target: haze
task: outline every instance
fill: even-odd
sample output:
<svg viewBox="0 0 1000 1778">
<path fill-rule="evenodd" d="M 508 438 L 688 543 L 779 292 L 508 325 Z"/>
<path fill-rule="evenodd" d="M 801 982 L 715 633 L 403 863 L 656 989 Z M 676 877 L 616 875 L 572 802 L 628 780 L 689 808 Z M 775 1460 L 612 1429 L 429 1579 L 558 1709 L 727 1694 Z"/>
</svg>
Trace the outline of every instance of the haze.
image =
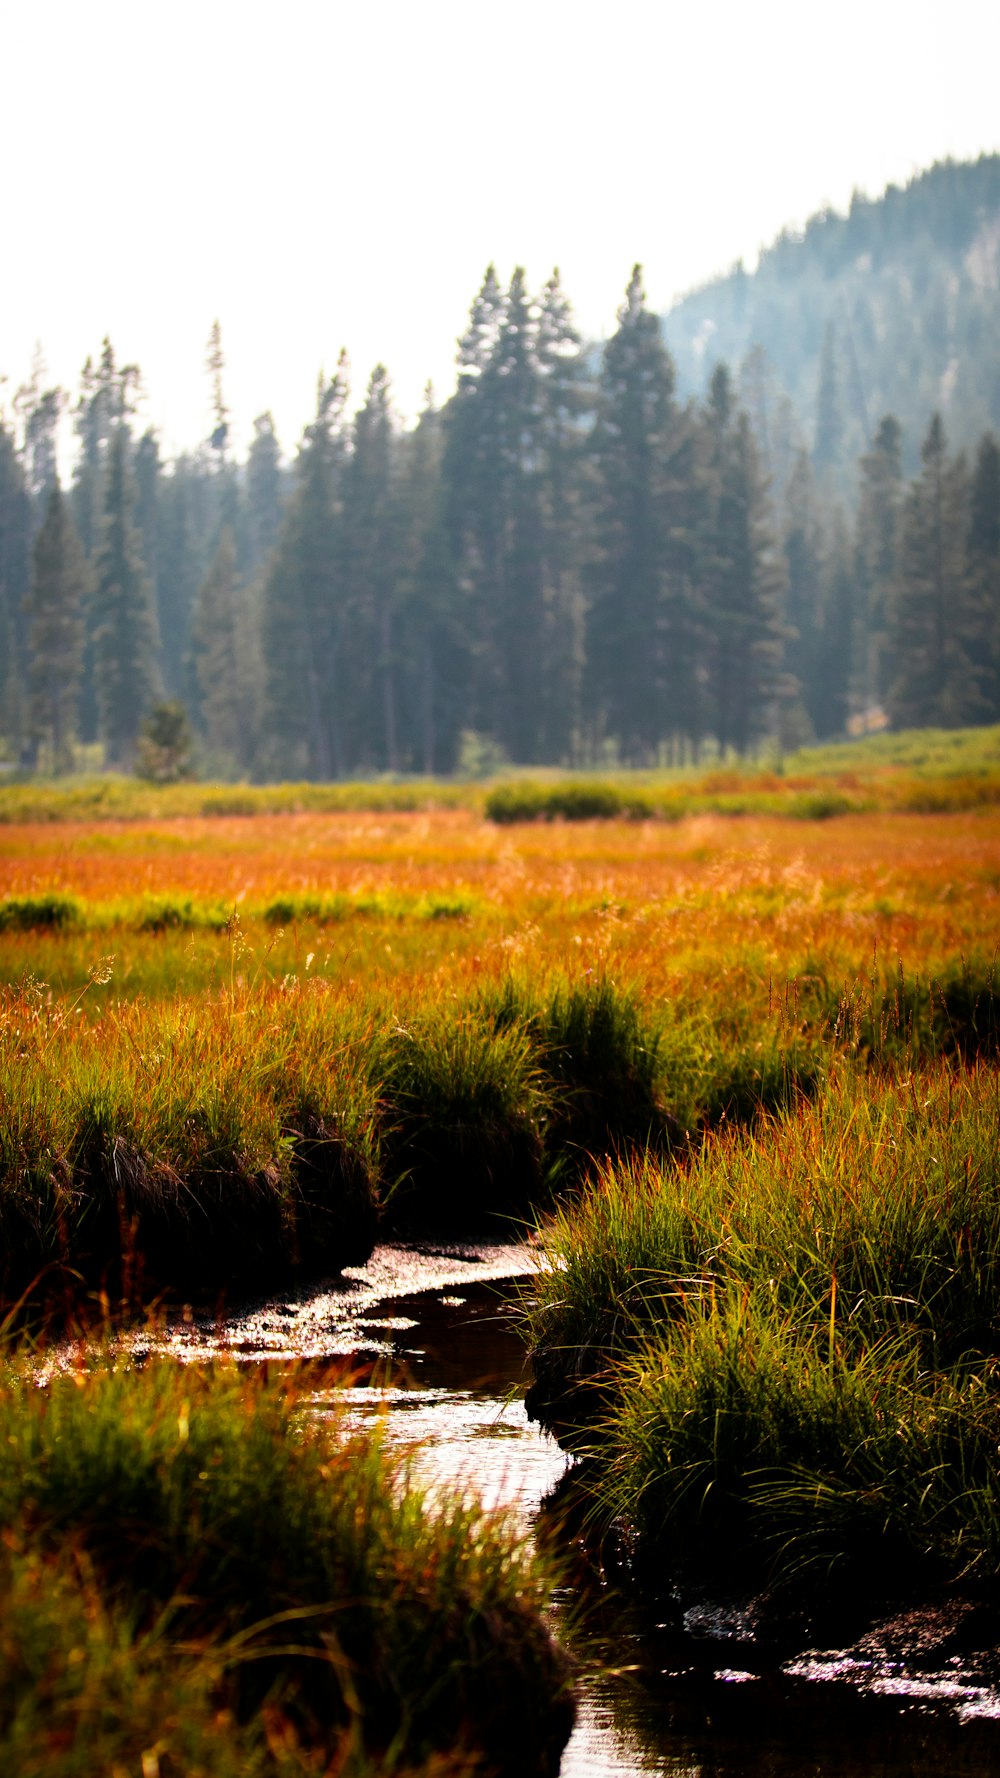
<svg viewBox="0 0 1000 1778">
<path fill-rule="evenodd" d="M 986 0 L 957 0 L 949 7 L 850 0 L 835 12 L 777 0 L 701 7 L 540 3 L 478 9 L 452 0 L 370 0 L 366 6 L 222 0 L 157 8 L 100 0 L 83 7 L 62 1 L 9 11 L 4 30 L 5 273 L 0 352 L 6 407 L 41 341 L 50 378 L 74 392 L 83 360 L 110 333 L 119 359 L 140 362 L 148 394 L 144 418 L 160 429 L 167 452 L 202 440 L 210 422 L 204 347 L 213 318 L 220 318 L 237 448 L 242 451 L 254 415 L 270 407 L 287 453 L 311 413 L 317 376 L 347 346 L 358 396 L 375 361 L 388 364 L 400 412 L 413 415 L 428 377 L 443 397 L 452 388 L 454 345 L 487 262 L 525 265 L 535 288 L 558 263 L 582 330 L 596 338 L 611 330 L 631 264 L 639 259 L 658 309 L 825 205 L 846 206 L 855 187 L 873 194 L 948 155 L 961 159 L 1000 147 L 995 75 L 1000 49 L 1000 9 Z"/>
</svg>

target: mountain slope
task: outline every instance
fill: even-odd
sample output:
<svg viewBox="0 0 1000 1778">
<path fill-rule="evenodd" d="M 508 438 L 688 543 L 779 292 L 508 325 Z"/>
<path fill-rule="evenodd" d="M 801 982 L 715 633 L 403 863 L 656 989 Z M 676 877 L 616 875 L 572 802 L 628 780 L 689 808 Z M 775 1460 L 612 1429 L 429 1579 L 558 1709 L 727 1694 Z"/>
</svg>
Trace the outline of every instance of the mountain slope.
<svg viewBox="0 0 1000 1778">
<path fill-rule="evenodd" d="M 845 472 L 866 447 L 881 415 L 893 411 L 903 424 L 908 467 L 913 466 L 932 411 L 940 409 L 952 444 L 972 445 L 988 427 L 1000 430 L 1000 154 L 967 163 L 944 162 L 875 200 L 856 195 L 846 216 L 826 211 L 812 218 L 800 235 L 782 232 L 751 274 L 741 267 L 682 298 L 663 320 L 665 337 L 676 361 L 681 391 L 700 394 L 713 364 L 722 358 L 740 370 L 743 398 L 779 458 L 797 442 L 807 444 L 817 459 Z"/>
</svg>

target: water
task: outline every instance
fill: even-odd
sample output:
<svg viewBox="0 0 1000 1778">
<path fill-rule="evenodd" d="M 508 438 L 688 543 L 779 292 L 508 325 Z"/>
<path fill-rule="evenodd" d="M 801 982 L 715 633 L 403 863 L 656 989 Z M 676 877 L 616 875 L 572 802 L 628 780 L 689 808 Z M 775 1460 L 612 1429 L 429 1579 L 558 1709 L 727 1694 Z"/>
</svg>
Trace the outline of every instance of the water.
<svg viewBox="0 0 1000 1778">
<path fill-rule="evenodd" d="M 603 1583 L 580 1553 L 577 1578 L 554 1603 L 554 1627 L 571 1643 L 582 1665 L 578 1724 L 563 1757 L 560 1778 L 617 1778 L 649 1772 L 679 1778 L 983 1778 L 1000 1771 L 1000 1658 L 996 1624 L 981 1620 L 970 1605 L 889 1617 L 847 1648 L 777 1650 L 758 1626 L 751 1601 L 674 1603 L 657 1618 Z M 420 1478 L 431 1487 L 472 1488 L 486 1505 L 511 1512 L 530 1537 L 568 1469 L 565 1454 L 525 1416 L 526 1360 L 507 1304 L 512 1280 L 530 1271 L 536 1259 L 525 1245 L 448 1244 L 377 1249 L 371 1261 L 320 1290 L 296 1294 L 221 1321 L 180 1323 L 158 1341 L 183 1360 L 226 1349 L 248 1361 L 300 1357 L 343 1363 L 350 1378 L 337 1393 L 359 1425 L 378 1416 L 388 1441 L 405 1444 Z M 313 1411 L 326 1412 L 328 1397 L 319 1396 Z"/>
</svg>

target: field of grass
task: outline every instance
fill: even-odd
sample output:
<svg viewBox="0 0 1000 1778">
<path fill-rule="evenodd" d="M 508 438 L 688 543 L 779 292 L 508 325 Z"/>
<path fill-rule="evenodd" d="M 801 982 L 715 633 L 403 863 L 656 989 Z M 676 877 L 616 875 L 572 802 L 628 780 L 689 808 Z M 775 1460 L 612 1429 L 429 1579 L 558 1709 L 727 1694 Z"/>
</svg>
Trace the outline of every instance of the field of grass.
<svg viewBox="0 0 1000 1778">
<path fill-rule="evenodd" d="M 526 1213 L 580 1176 L 588 1159 L 626 1142 L 676 1150 L 699 1145 L 708 1130 L 817 1090 L 835 1056 L 990 1054 L 996 1047 L 993 988 L 1000 865 L 1000 815 L 988 809 L 950 815 L 850 815 L 837 822 L 701 816 L 674 824 L 607 821 L 498 827 L 467 808 L 7 827 L 0 867 L 0 1210 L 8 1297 L 71 1272 L 117 1299 L 160 1288 L 201 1295 L 335 1269 L 369 1246 L 379 1220 L 476 1225 L 486 1213 Z"/>
<path fill-rule="evenodd" d="M 462 807 L 501 823 L 525 820 L 583 820 L 609 818 L 676 820 L 695 813 L 776 814 L 796 819 L 823 819 L 863 810 L 927 812 L 990 806 L 1000 801 L 1000 727 L 874 735 L 847 743 L 808 748 L 766 762 L 735 758 L 648 771 L 567 772 L 542 768 L 485 783 L 413 779 L 323 784 L 309 783 L 266 785 L 191 783 L 158 785 L 112 775 L 0 783 L 0 823 L 189 819 L 273 814 L 390 812 Z"/>
<path fill-rule="evenodd" d="M 193 786 L 106 819 L 13 819 L 8 801 L 0 870 L 0 1213 L 6 1298 L 74 1317 L 90 1303 L 135 1306 L 157 1291 L 192 1300 L 331 1271 L 368 1250 L 378 1230 L 468 1232 L 491 1217 L 542 1218 L 552 1263 L 526 1307 L 540 1413 L 589 1455 L 596 1517 L 643 1548 L 642 1572 L 668 1582 L 683 1560 L 741 1565 L 754 1574 L 986 1580 L 1000 1569 L 996 1475 L 1000 1180 L 997 1167 L 1000 808 L 993 793 L 995 736 L 910 738 L 908 758 L 855 754 L 855 786 L 842 759 L 697 791 L 718 807 L 658 820 L 620 807 L 524 808 L 522 820 L 491 818 L 482 790 L 377 807 L 366 787 L 325 808 L 318 791 L 284 814 L 278 791 L 259 792 L 263 812 L 204 813 Z M 844 812 L 789 803 L 823 787 L 851 804 Z M 629 794 L 681 795 L 680 777 Z M 531 794 L 567 794 L 537 776 Z"/>
<path fill-rule="evenodd" d="M 315 1413 L 317 1376 L 271 1378 L 218 1366 L 210 1372 L 157 1360 L 141 1370 L 120 1370 L 96 1356 L 52 1374 L 43 1390 L 32 1372 L 8 1366 L 0 1391 L 0 1765 L 21 1778 L 90 1778 L 94 1773 L 255 1778 L 334 1772 L 357 1778 L 390 1772 L 425 1778 L 458 1778 L 483 1769 L 554 1774 L 573 1717 L 569 1673 L 542 1620 L 551 1577 L 505 1523 L 456 1500 L 429 1508 L 398 1457 L 390 1457 L 371 1434 L 347 1436 L 335 1405 Z"/>
</svg>

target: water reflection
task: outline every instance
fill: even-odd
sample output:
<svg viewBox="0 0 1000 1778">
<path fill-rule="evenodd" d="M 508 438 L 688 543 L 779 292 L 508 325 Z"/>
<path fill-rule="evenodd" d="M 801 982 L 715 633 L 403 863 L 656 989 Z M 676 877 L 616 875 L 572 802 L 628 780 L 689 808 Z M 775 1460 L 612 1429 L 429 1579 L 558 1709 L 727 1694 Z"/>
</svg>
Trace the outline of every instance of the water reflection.
<svg viewBox="0 0 1000 1778">
<path fill-rule="evenodd" d="M 579 1720 L 563 1758 L 561 1778 L 617 1778 L 646 1772 L 677 1778 L 985 1778 L 1000 1770 L 1000 1625 L 957 1601 L 952 1612 L 906 1613 L 870 1630 L 847 1649 L 779 1649 L 764 1636 L 746 1603 L 678 1602 L 672 1616 L 655 1615 L 609 1588 L 581 1551 L 572 1583 L 554 1603 L 555 1628 L 578 1654 L 582 1671 Z M 248 1360 L 300 1357 L 350 1362 L 352 1381 L 338 1392 L 359 1424 L 379 1415 L 388 1441 L 408 1445 L 417 1474 L 431 1486 L 474 1488 L 486 1505 L 514 1512 L 531 1534 L 541 1518 L 552 1530 L 552 1494 L 568 1469 L 564 1453 L 525 1416 L 525 1356 L 504 1297 L 536 1261 L 529 1247 L 457 1244 L 378 1249 L 371 1263 L 328 1285 L 232 1315 L 178 1324 L 155 1342 L 184 1359 L 224 1350 Z M 313 1411 L 326 1412 L 330 1399 L 319 1396 Z"/>
</svg>

